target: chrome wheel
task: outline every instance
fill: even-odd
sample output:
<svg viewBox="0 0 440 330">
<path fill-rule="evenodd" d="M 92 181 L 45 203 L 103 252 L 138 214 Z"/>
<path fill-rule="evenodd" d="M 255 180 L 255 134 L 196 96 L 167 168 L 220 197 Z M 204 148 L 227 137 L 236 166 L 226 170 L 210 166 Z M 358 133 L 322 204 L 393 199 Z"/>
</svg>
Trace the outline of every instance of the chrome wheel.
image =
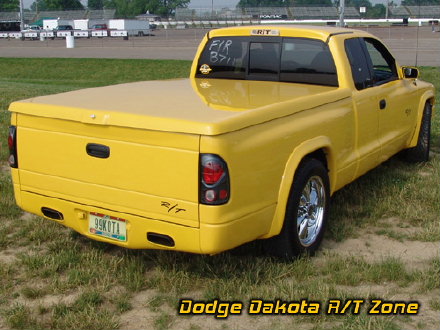
<svg viewBox="0 0 440 330">
<path fill-rule="evenodd" d="M 330 186 L 327 167 L 321 161 L 314 158 L 305 158 L 299 165 L 296 171 L 287 203 L 283 227 L 279 235 L 273 237 L 267 241 L 266 246 L 267 251 L 272 254 L 287 259 L 291 259 L 301 255 L 307 255 L 312 256 L 317 251 L 323 238 L 328 219 L 330 199 Z"/>
<path fill-rule="evenodd" d="M 301 194 L 299 201 L 296 224 L 297 224 L 297 232 L 299 240 L 302 246 L 307 247 L 313 244 L 317 239 L 321 231 L 325 212 L 326 198 L 326 194 L 324 184 L 322 180 L 319 176 L 311 176 L 307 182 Z"/>
</svg>

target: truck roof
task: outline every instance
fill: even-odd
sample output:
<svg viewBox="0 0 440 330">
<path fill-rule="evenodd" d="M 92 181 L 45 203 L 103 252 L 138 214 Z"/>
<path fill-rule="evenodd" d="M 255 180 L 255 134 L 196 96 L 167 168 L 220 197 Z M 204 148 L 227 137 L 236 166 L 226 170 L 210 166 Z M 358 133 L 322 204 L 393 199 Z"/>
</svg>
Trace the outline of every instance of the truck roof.
<svg viewBox="0 0 440 330">
<path fill-rule="evenodd" d="M 289 25 L 278 25 L 259 25 L 223 28 L 212 30 L 208 32 L 208 38 L 224 36 L 250 36 L 254 35 L 267 36 L 295 37 L 299 37 L 319 39 L 325 42 L 331 35 L 346 34 L 366 34 L 362 31 L 337 27 L 321 26 L 299 25 L 287 24 Z"/>
</svg>

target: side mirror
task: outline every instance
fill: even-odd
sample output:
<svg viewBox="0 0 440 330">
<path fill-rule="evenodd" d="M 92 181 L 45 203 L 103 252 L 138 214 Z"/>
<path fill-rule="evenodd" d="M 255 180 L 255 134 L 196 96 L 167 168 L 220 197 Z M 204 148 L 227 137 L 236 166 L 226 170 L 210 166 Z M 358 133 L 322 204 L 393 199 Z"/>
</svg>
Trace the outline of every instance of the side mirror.
<svg viewBox="0 0 440 330">
<path fill-rule="evenodd" d="M 419 71 L 417 68 L 413 67 L 402 67 L 403 76 L 404 78 L 417 79 L 419 75 Z"/>
</svg>

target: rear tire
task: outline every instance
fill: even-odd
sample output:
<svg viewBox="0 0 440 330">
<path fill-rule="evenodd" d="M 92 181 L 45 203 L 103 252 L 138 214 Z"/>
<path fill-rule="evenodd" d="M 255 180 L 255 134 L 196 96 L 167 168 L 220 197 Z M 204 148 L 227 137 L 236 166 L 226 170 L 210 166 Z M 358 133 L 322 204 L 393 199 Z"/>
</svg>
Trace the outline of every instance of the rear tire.
<svg viewBox="0 0 440 330">
<path fill-rule="evenodd" d="M 417 145 L 415 147 L 407 149 L 405 153 L 405 159 L 409 162 L 425 162 L 429 160 L 430 140 L 431 125 L 432 105 L 428 102 L 427 102 L 424 109 L 422 118 L 421 123 Z"/>
<path fill-rule="evenodd" d="M 293 184 L 289 195 L 283 227 L 280 234 L 266 241 L 267 251 L 272 255 L 286 259 L 291 259 L 300 255 L 313 255 L 318 248 L 323 238 L 329 211 L 330 194 L 329 189 L 329 182 L 327 170 L 321 162 L 315 159 L 306 158 L 300 164 L 295 175 Z"/>
</svg>

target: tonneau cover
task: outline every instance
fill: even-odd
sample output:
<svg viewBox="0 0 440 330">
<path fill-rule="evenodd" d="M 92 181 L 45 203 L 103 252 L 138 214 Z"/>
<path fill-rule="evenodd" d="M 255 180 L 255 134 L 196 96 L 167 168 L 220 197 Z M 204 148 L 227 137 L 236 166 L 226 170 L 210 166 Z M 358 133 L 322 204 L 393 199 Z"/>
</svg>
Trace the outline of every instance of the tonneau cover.
<svg viewBox="0 0 440 330">
<path fill-rule="evenodd" d="M 177 79 L 173 80 L 138 82 L 79 90 L 53 95 L 37 97 L 12 103 L 10 107 L 10 111 L 43 117 L 61 119 L 92 124 L 138 128 L 172 132 L 211 135 L 221 134 L 289 115 L 300 111 L 336 101 L 350 96 L 350 90 L 333 87 L 274 82 L 212 79 Z"/>
</svg>

